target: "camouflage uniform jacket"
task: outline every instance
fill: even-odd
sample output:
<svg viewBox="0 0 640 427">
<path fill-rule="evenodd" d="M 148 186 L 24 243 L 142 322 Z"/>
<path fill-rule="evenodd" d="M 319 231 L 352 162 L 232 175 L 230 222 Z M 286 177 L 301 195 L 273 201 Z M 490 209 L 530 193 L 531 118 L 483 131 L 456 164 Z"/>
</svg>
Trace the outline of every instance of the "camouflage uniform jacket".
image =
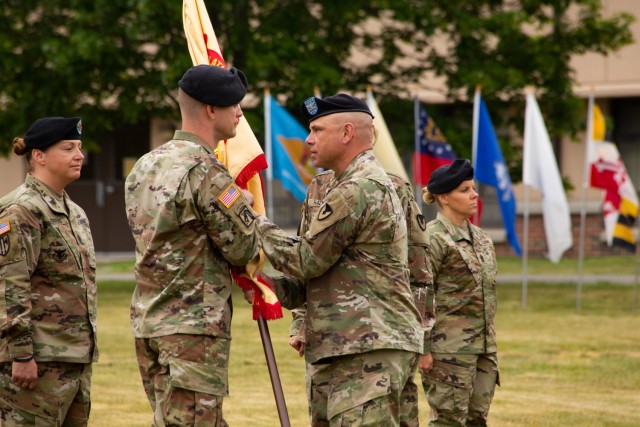
<svg viewBox="0 0 640 427">
<path fill-rule="evenodd" d="M 275 286 L 278 296 L 285 307 L 296 308 L 307 302 L 307 313 L 305 321 L 306 361 L 313 363 L 336 356 L 358 353 L 380 349 L 399 349 L 420 353 L 423 348 L 423 332 L 408 280 L 406 223 L 400 202 L 389 178 L 370 151 L 366 151 L 354 159 L 344 172 L 334 180 L 322 200 L 307 198 L 303 207 L 303 223 L 308 222 L 308 229 L 299 237 L 290 237 L 263 217 L 258 217 L 258 228 L 264 252 L 276 269 L 303 280 L 278 281 Z"/>
<path fill-rule="evenodd" d="M 393 185 L 400 200 L 406 218 L 408 231 L 408 255 L 409 279 L 410 285 L 414 294 L 414 302 L 420 314 L 425 336 L 423 353 L 430 353 L 430 331 L 435 323 L 433 281 L 428 256 L 428 243 L 427 222 L 420 209 L 412 192 L 411 185 L 400 176 L 392 173 L 388 173 Z M 322 200 L 325 196 L 325 191 L 329 189 L 335 175 L 331 170 L 318 175 L 312 180 L 307 191 L 307 200 Z M 303 341 L 305 309 L 293 309 L 292 314 L 293 318 L 290 331 L 290 336 L 299 335 Z M 303 212 L 298 235 L 303 235 L 309 228 L 309 224 L 316 210 L 307 203 Z"/>
<path fill-rule="evenodd" d="M 173 139 L 143 156 L 134 166 L 125 183 L 125 198 L 127 217 L 136 245 L 136 284 L 131 305 L 131 319 L 135 337 L 144 338 L 180 334 L 205 335 L 230 338 L 232 280 L 230 270 L 230 265 L 246 265 L 258 252 L 258 243 L 254 233 L 254 217 L 248 203 L 224 166 L 218 162 L 208 145 L 195 135 L 177 130 Z"/>
<path fill-rule="evenodd" d="M 90 363 L 98 360 L 96 335 L 97 292 L 95 280 L 96 263 L 93 243 L 87 216 L 81 208 L 70 200 L 65 191 L 60 195 L 29 174 L 23 184 L 0 200 L 0 283 L 0 361 L 4 362 L 33 355 L 37 361 L 56 361 L 78 363 Z"/>
<path fill-rule="evenodd" d="M 437 218 L 428 224 L 430 244 L 430 257 L 434 279 L 436 306 L 436 321 L 431 334 L 431 351 L 435 353 L 451 353 L 474 354 L 491 353 L 497 351 L 494 320 L 497 306 L 496 283 L 497 264 L 493 244 L 486 232 L 467 221 L 467 227 L 458 227 L 442 214 L 438 213 Z"/>
</svg>

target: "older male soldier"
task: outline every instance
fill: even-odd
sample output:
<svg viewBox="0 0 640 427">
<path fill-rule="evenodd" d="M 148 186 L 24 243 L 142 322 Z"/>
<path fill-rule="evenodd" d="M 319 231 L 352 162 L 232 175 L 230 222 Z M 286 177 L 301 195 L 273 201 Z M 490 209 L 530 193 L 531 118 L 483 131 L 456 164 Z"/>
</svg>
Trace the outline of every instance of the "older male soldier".
<svg viewBox="0 0 640 427">
<path fill-rule="evenodd" d="M 423 334 L 409 284 L 409 272 L 407 266 L 407 228 L 401 204 L 390 180 L 372 153 L 372 114 L 364 102 L 345 93 L 322 99 L 313 96 L 304 102 L 303 109 L 310 122 L 310 133 L 307 139 L 315 166 L 332 169 L 336 178 L 322 200 L 308 201 L 302 209 L 314 209 L 307 231 L 300 237 L 288 236 L 264 217 L 259 217 L 257 228 L 264 252 L 275 268 L 289 275 L 276 280 L 276 290 L 283 305 L 290 308 L 299 307 L 306 301 L 305 357 L 314 367 L 309 383 L 310 417 L 312 426 L 367 425 L 394 426 L 399 424 L 402 391 L 413 372 L 411 368 L 423 349 Z"/>
<path fill-rule="evenodd" d="M 136 288 L 132 299 L 131 316 L 139 367 L 146 394 L 154 411 L 154 426 L 176 425 L 215 426 L 226 425 L 222 416 L 222 400 L 228 393 L 227 375 L 230 344 L 230 326 L 232 310 L 230 265 L 244 265 L 257 254 L 258 246 L 254 231 L 254 219 L 249 203 L 224 166 L 215 159 L 214 151 L 219 141 L 233 137 L 242 112 L 239 103 L 246 94 L 247 81 L 241 70 L 199 65 L 188 70 L 179 82 L 178 100 L 182 117 L 182 130 L 176 131 L 173 139 L 142 157 L 136 164 L 126 181 L 125 196 L 127 215 L 136 245 Z"/>
<path fill-rule="evenodd" d="M 420 313 L 425 333 L 424 353 L 419 362 L 421 370 L 429 371 L 432 366 L 432 357 L 430 353 L 430 332 L 435 321 L 435 305 L 433 287 L 433 279 L 429 263 L 427 223 L 416 201 L 409 183 L 399 175 L 388 173 L 401 202 L 407 223 L 408 233 L 408 260 L 410 285 L 414 295 L 414 301 Z M 310 183 L 307 193 L 307 201 L 303 210 L 298 235 L 302 236 L 306 233 L 319 205 L 318 201 L 324 199 L 326 191 L 332 187 L 335 179 L 335 173 L 330 170 L 317 175 Z M 411 375 L 401 395 L 400 426 L 405 427 L 419 426 L 418 408 L 415 403 L 418 399 L 418 386 L 414 380 L 415 375 Z M 305 350 L 304 325 L 306 309 L 302 308 L 291 311 L 293 318 L 290 331 L 290 345 L 303 357 Z M 314 365 L 306 364 L 307 379 L 311 378 L 315 369 Z"/>
</svg>

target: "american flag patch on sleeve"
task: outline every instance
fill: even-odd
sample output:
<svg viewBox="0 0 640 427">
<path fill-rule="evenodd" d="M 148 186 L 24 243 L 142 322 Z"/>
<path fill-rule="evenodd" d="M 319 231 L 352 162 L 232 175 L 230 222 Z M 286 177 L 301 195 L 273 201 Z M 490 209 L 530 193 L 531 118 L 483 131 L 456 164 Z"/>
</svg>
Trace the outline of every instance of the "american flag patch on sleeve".
<svg viewBox="0 0 640 427">
<path fill-rule="evenodd" d="M 240 192 L 234 184 L 230 184 L 227 188 L 217 199 L 227 208 L 231 207 L 234 203 L 240 196 Z"/>
<path fill-rule="evenodd" d="M 8 218 L 5 218 L 0 220 L 0 235 L 7 233 L 9 230 L 10 232 L 10 222 Z"/>
</svg>

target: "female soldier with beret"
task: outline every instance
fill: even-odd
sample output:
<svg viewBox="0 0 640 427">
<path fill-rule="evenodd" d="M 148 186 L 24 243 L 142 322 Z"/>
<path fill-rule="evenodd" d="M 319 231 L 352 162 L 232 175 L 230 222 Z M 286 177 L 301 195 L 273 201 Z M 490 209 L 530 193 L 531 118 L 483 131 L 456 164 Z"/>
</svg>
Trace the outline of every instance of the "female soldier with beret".
<svg viewBox="0 0 640 427">
<path fill-rule="evenodd" d="M 69 199 L 64 187 L 79 178 L 84 157 L 81 144 L 82 118 L 45 117 L 33 123 L 24 137 L 14 139 L 14 153 L 26 157 L 29 169 L 25 183 L 0 200 L 0 421 L 2 425 L 39 426 L 87 426 L 90 408 L 90 389 L 92 365 L 98 358 L 96 343 L 96 312 L 95 253 L 87 217 L 83 210 Z"/>
<path fill-rule="evenodd" d="M 459 159 L 448 165 L 442 166 L 434 171 L 423 193 L 423 199 L 428 204 L 436 202 L 439 209 L 436 219 L 428 224 L 430 256 L 434 284 L 436 321 L 430 335 L 430 345 L 433 365 L 421 363 L 423 384 L 431 410 L 429 426 L 485 426 L 495 387 L 499 383 L 494 320 L 496 309 L 496 290 L 495 281 L 497 266 L 493 244 L 487 233 L 472 224 L 468 219 L 476 214 L 478 198 L 473 181 L 473 169 L 467 160 Z"/>
</svg>

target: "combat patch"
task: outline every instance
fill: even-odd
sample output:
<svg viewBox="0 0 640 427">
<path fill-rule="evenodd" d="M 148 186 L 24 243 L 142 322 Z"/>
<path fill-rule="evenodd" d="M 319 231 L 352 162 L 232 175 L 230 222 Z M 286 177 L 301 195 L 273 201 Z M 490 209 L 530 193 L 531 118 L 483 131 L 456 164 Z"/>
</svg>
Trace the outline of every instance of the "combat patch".
<svg viewBox="0 0 640 427">
<path fill-rule="evenodd" d="M 238 215 L 243 224 L 248 227 L 253 222 L 255 218 L 253 214 L 249 208 L 245 205 L 243 205 L 238 213 Z"/>
<path fill-rule="evenodd" d="M 0 256 L 6 256 L 9 252 L 10 246 L 10 242 L 9 235 L 5 234 L 0 236 Z"/>
<path fill-rule="evenodd" d="M 226 188 L 218 198 L 218 199 L 227 209 L 231 207 L 240 196 L 241 192 L 233 183 Z"/>
<path fill-rule="evenodd" d="M 424 231 L 426 230 L 427 224 L 426 218 L 421 214 L 418 214 L 416 217 L 419 227 Z"/>
</svg>

